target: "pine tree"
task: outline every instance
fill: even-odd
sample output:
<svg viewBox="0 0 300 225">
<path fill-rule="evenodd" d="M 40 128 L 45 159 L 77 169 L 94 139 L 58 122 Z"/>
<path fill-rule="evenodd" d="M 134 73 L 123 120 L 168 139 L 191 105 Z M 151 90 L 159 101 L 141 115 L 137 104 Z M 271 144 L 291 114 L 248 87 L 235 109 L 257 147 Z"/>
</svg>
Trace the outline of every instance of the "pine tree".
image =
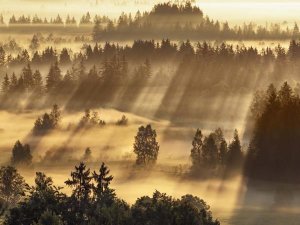
<svg viewBox="0 0 300 225">
<path fill-rule="evenodd" d="M 48 92 L 54 90 L 59 85 L 62 80 L 62 77 L 60 68 L 58 66 L 58 62 L 56 61 L 50 68 L 49 72 L 46 78 L 46 87 Z"/>
<path fill-rule="evenodd" d="M 232 167 L 233 168 L 237 167 L 241 165 L 243 159 L 243 155 L 241 146 L 239 138 L 238 131 L 236 130 L 235 129 L 234 134 L 233 141 L 229 144 L 228 149 L 227 163 L 228 167 Z"/>
<path fill-rule="evenodd" d="M 107 166 L 103 163 L 102 163 L 100 168 L 99 170 L 99 174 L 97 174 L 94 170 L 93 174 L 93 178 L 96 183 L 96 184 L 93 189 L 94 189 L 94 194 L 96 201 L 102 205 L 106 205 L 108 206 L 112 204 L 116 196 L 114 190 L 109 187 L 110 184 L 113 179 L 113 176 L 109 175 L 110 171 Z"/>
<path fill-rule="evenodd" d="M 214 137 L 213 133 L 204 139 L 202 155 L 205 167 L 214 168 L 217 166 L 218 162 L 218 148 L 216 143 Z"/>
<path fill-rule="evenodd" d="M 92 186 L 92 177 L 90 173 L 90 169 L 87 169 L 85 164 L 82 162 L 77 166 L 75 166 L 75 171 L 71 172 L 71 179 L 69 179 L 64 183 L 69 187 L 73 188 L 72 195 L 74 196 L 81 206 L 85 207 L 84 206 L 89 200 L 91 196 Z"/>
<path fill-rule="evenodd" d="M 202 160 L 202 151 L 203 143 L 202 139 L 203 137 L 202 133 L 200 129 L 197 129 L 196 133 L 195 134 L 194 138 L 192 142 L 191 156 L 192 162 L 193 167 L 198 167 L 203 163 Z"/>
<path fill-rule="evenodd" d="M 63 48 L 60 54 L 59 61 L 60 59 L 60 64 L 63 65 L 69 65 L 71 62 L 71 58 L 69 54 L 69 51 L 65 48 Z"/>
<path fill-rule="evenodd" d="M 294 98 L 294 95 L 292 89 L 287 82 L 284 82 L 284 83 L 278 93 L 278 98 L 281 104 L 283 105 L 287 104 L 286 105 L 291 103 Z"/>
<path fill-rule="evenodd" d="M 102 30 L 101 28 L 101 24 L 99 19 L 96 19 L 93 29 L 93 40 L 95 41 L 99 41 L 101 37 L 101 30 Z"/>
<path fill-rule="evenodd" d="M 11 161 L 12 165 L 30 165 L 32 162 L 32 157 L 31 153 L 30 146 L 26 144 L 24 145 L 22 145 L 20 141 L 17 141 L 14 146 L 12 150 L 12 156 Z"/>
<path fill-rule="evenodd" d="M 2 83 L 2 91 L 4 94 L 8 93 L 8 92 L 10 89 L 10 81 L 8 75 L 6 74 Z"/>
<path fill-rule="evenodd" d="M 5 63 L 6 55 L 5 51 L 2 46 L 0 46 L 0 67 L 4 66 L 6 62 Z"/>
<path fill-rule="evenodd" d="M 227 142 L 223 139 L 220 144 L 219 153 L 219 159 L 220 165 L 224 166 L 226 164 L 227 158 L 228 147 L 227 146 Z"/>
<path fill-rule="evenodd" d="M 41 94 L 43 91 L 43 85 L 42 76 L 39 70 L 36 70 L 33 75 L 33 82 L 34 90 L 36 93 Z"/>
<path fill-rule="evenodd" d="M 17 78 L 14 72 L 11 77 L 11 80 L 9 90 L 13 92 L 17 90 L 18 82 Z"/>
<path fill-rule="evenodd" d="M 295 23 L 293 31 L 293 36 L 292 34 L 293 38 L 297 39 L 298 37 L 299 39 L 299 33 L 300 35 L 299 30 L 299 28 L 297 23 Z"/>
<path fill-rule="evenodd" d="M 23 68 L 22 72 L 22 76 L 24 81 L 24 85 L 27 91 L 32 90 L 32 89 L 34 85 L 34 81 L 32 72 L 30 64 L 27 65 L 27 66 Z"/>
<path fill-rule="evenodd" d="M 33 37 L 30 44 L 29 48 L 33 51 L 36 51 L 40 46 L 40 44 L 39 39 L 37 35 L 33 35 Z"/>
<path fill-rule="evenodd" d="M 53 105 L 53 106 L 52 110 L 50 114 L 50 118 L 52 122 L 52 128 L 56 128 L 58 127 L 61 120 L 61 111 L 58 105 L 57 104 Z"/>
</svg>

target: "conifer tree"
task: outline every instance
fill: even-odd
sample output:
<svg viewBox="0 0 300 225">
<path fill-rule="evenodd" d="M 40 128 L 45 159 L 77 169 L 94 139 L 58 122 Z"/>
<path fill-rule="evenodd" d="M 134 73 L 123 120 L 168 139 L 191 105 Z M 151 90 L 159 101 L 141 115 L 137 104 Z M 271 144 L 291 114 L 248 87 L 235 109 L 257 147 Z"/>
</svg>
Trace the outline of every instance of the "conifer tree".
<svg viewBox="0 0 300 225">
<path fill-rule="evenodd" d="M 28 144 L 22 145 L 20 141 L 17 141 L 14 146 L 12 150 L 11 164 L 14 165 L 30 165 L 32 162 L 32 157 L 30 147 Z"/>
<path fill-rule="evenodd" d="M 6 94 L 10 89 L 10 81 L 8 75 L 6 74 L 3 80 L 2 85 L 2 92 Z"/>
<path fill-rule="evenodd" d="M 202 139 L 203 137 L 202 133 L 200 129 L 197 129 L 197 130 L 194 137 L 192 144 L 191 155 L 192 163 L 193 167 L 198 167 L 203 163 L 202 156 L 203 152 L 202 154 L 203 143 Z"/>
<path fill-rule="evenodd" d="M 109 187 L 110 184 L 113 179 L 113 176 L 109 175 L 110 171 L 107 166 L 103 163 L 102 162 L 100 169 L 99 170 L 99 174 L 97 174 L 95 170 L 93 173 L 93 178 L 96 183 L 93 189 L 94 189 L 94 195 L 97 202 L 103 205 L 111 205 L 113 202 L 116 196 L 114 190 Z"/>
<path fill-rule="evenodd" d="M 48 92 L 49 92 L 55 89 L 59 85 L 62 80 L 62 77 L 60 68 L 58 66 L 58 62 L 56 61 L 50 68 L 49 72 L 46 78 L 46 87 Z"/>
<path fill-rule="evenodd" d="M 233 168 L 238 166 L 241 165 L 243 159 L 243 155 L 241 146 L 239 138 L 238 132 L 236 129 L 234 132 L 234 136 L 232 142 L 229 144 L 228 149 L 227 163 L 229 167 L 233 167 Z"/>
</svg>

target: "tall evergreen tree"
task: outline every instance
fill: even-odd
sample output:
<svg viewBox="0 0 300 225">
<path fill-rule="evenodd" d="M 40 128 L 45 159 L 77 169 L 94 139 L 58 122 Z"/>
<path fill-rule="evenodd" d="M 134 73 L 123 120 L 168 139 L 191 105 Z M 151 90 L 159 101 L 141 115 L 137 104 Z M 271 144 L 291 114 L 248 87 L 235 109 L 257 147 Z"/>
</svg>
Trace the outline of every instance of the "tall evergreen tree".
<svg viewBox="0 0 300 225">
<path fill-rule="evenodd" d="M 32 157 L 30 147 L 28 144 L 22 145 L 20 141 L 17 141 L 14 146 L 12 150 L 11 164 L 14 165 L 30 165 L 32 162 Z"/>
<path fill-rule="evenodd" d="M 103 163 L 102 162 L 100 169 L 99 170 L 99 174 L 97 174 L 95 170 L 93 173 L 93 178 L 96 183 L 96 184 L 93 189 L 94 189 L 94 193 L 96 201 L 102 205 L 108 205 L 106 206 L 112 205 L 113 201 L 114 203 L 115 195 L 114 190 L 109 187 L 110 184 L 113 179 L 113 176 L 109 175 L 110 171 L 107 166 Z"/>
<path fill-rule="evenodd" d="M 2 85 L 2 92 L 6 94 L 10 89 L 10 81 L 8 75 L 6 74 L 3 80 Z"/>
<path fill-rule="evenodd" d="M 22 71 L 22 75 L 20 76 L 22 76 L 24 81 L 24 85 L 27 91 L 31 91 L 34 85 L 34 82 L 32 70 L 30 64 L 28 64 L 28 65 L 24 67 Z"/>
<path fill-rule="evenodd" d="M 59 85 L 62 80 L 61 70 L 60 69 L 58 65 L 58 64 L 57 60 L 50 68 L 49 72 L 46 78 L 46 87 L 48 92 L 49 92 L 55 89 Z"/>
<path fill-rule="evenodd" d="M 218 163 L 218 149 L 213 133 L 204 139 L 202 156 L 204 161 L 204 165 L 209 168 L 216 168 L 216 167 Z"/>
<path fill-rule="evenodd" d="M 229 145 L 228 147 L 228 151 L 227 162 L 228 166 L 233 168 L 237 167 L 241 165 L 243 160 L 243 155 L 241 146 L 239 138 L 238 132 L 236 129 L 234 132 L 234 136 L 232 141 Z"/>
<path fill-rule="evenodd" d="M 223 139 L 220 144 L 219 153 L 219 158 L 220 164 L 224 166 L 227 162 L 227 155 L 228 151 L 227 142 Z"/>
<path fill-rule="evenodd" d="M 4 66 L 6 62 L 5 60 L 6 58 L 6 53 L 3 47 L 1 45 L 0 48 L 0 67 Z"/>
<path fill-rule="evenodd" d="M 194 137 L 192 144 L 191 155 L 192 163 L 193 167 L 199 167 L 203 162 L 202 154 L 203 143 L 203 139 L 202 141 L 203 136 L 201 131 L 202 130 L 198 129 L 197 130 Z"/>
<path fill-rule="evenodd" d="M 42 76 L 39 70 L 36 70 L 33 75 L 33 81 L 34 91 L 39 94 L 41 94 L 42 93 L 44 88 L 43 85 L 43 81 Z"/>
<path fill-rule="evenodd" d="M 92 182 L 92 177 L 90 171 L 90 169 L 87 169 L 85 164 L 82 162 L 77 166 L 75 166 L 75 171 L 71 172 L 71 179 L 69 179 L 65 182 L 67 186 L 73 188 L 72 194 L 76 199 L 79 203 L 80 205 L 84 206 L 89 200 L 91 196 L 92 189 L 92 185 L 91 180 Z"/>
</svg>

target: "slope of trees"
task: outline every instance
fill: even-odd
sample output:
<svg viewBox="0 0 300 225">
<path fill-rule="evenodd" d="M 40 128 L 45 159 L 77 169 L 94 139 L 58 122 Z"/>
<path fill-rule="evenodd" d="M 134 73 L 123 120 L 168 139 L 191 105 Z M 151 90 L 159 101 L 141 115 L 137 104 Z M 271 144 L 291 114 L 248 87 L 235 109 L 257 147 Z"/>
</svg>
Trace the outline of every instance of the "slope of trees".
<svg viewBox="0 0 300 225">
<path fill-rule="evenodd" d="M 162 3 L 155 5 L 150 12 L 144 12 L 143 14 L 138 11 L 133 19 L 131 14 L 121 14 L 116 22 L 109 20 L 106 26 L 99 22 L 95 21 L 93 36 L 94 40 L 98 41 L 101 40 L 115 39 L 119 40 L 124 39 L 133 39 L 137 37 L 145 39 L 159 39 L 165 37 L 181 40 L 184 39 L 197 40 L 201 39 L 207 40 L 209 39 L 214 40 L 219 39 L 223 40 L 260 39 L 266 40 L 275 39 L 282 39 L 299 38 L 299 29 L 296 23 L 293 29 L 286 27 L 282 28 L 280 24 L 272 24 L 264 26 L 257 26 L 253 23 L 245 24 L 242 26 L 236 26 L 232 27 L 226 22 L 215 21 L 206 16 L 205 18 L 201 9 L 187 1 L 185 4 L 180 4 Z"/>
<path fill-rule="evenodd" d="M 284 27 L 280 24 L 268 24 L 264 26 L 257 26 L 253 23 L 244 24 L 243 26 L 231 26 L 226 22 L 215 21 L 204 15 L 202 11 L 199 7 L 195 6 L 188 0 L 183 3 L 171 4 L 170 2 L 166 3 L 161 3 L 154 5 L 151 11 L 142 13 L 138 10 L 135 15 L 122 13 L 117 20 L 103 16 L 96 15 L 92 18 L 89 12 L 82 16 L 78 22 L 74 17 L 67 15 L 65 19 L 58 15 L 53 18 L 42 18 L 36 15 L 32 17 L 23 15 L 17 17 L 13 14 L 8 22 L 10 26 L 21 26 L 30 24 L 34 25 L 53 26 L 59 26 L 69 28 L 73 26 L 80 26 L 93 25 L 93 37 L 95 41 L 104 40 L 110 40 L 114 39 L 119 40 L 127 40 L 139 38 L 148 39 L 159 39 L 164 37 L 168 37 L 173 39 L 208 40 L 214 40 L 218 39 L 225 40 L 249 40 L 258 39 L 262 40 L 273 39 L 282 39 L 299 38 L 299 28 L 296 22 L 292 29 L 288 26 Z M 0 25 L 4 25 L 4 20 L 2 15 L 0 15 Z"/>
<path fill-rule="evenodd" d="M 78 125 L 78 128 L 84 128 L 99 127 L 104 126 L 106 124 L 104 120 L 100 119 L 98 112 L 96 111 L 91 112 L 90 109 L 87 109 L 85 112 L 85 114 L 81 119 Z"/>
<path fill-rule="evenodd" d="M 52 224 L 50 225 L 89 225 L 94 224 L 121 225 L 134 224 L 138 225 L 149 224 L 157 225 L 162 224 L 187 225 L 220 225 L 218 221 L 213 219 L 210 208 L 203 200 L 191 195 L 184 196 L 180 199 L 176 199 L 157 191 L 151 197 L 147 196 L 141 197 L 131 206 L 117 197 L 113 189 L 111 189 L 110 184 L 113 179 L 106 165 L 103 162 L 98 172 L 91 173 L 84 163 L 80 163 L 71 174 L 71 178 L 66 181 L 66 185 L 72 188 L 72 194 L 68 196 L 62 193 L 60 188 L 55 186 L 51 177 L 48 177 L 43 173 L 37 171 L 34 186 L 28 188 L 23 179 L 14 168 L 2 167 L 0 170 L 0 198 L 13 199 L 17 196 L 17 200 L 17 204 L 9 204 L 6 214 L 4 224 L 7 225 L 14 225 L 18 224 L 29 225 L 35 224 L 42 225 Z M 14 186 L 11 191 L 11 186 L 6 184 L 6 180 Z M 10 191 L 3 191 L 2 187 L 7 187 Z M 9 175 L 9 170 L 13 171 L 14 176 Z M 21 199 L 18 196 L 22 196 L 26 193 L 25 197 Z"/>
<path fill-rule="evenodd" d="M 300 139 L 300 116 L 299 112 L 300 108 L 300 98 L 292 89 L 286 81 L 278 91 L 273 85 L 270 85 L 260 100 L 256 100 L 261 103 L 255 105 L 260 107 L 252 107 L 255 118 L 255 125 L 253 137 L 249 146 L 248 153 L 246 160 L 245 171 L 246 176 L 252 179 L 288 183 L 299 183 L 300 179 L 298 171 L 300 157 L 299 153 Z"/>
</svg>

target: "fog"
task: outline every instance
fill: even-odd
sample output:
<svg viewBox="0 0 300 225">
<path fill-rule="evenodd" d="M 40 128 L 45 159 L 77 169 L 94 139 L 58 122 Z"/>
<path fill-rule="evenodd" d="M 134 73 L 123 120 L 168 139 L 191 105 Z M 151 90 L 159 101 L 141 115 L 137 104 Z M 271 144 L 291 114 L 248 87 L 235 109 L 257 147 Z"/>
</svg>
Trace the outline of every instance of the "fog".
<svg viewBox="0 0 300 225">
<path fill-rule="evenodd" d="M 12 149 L 17 140 L 29 145 L 33 159 L 29 166 L 18 166 L 18 170 L 29 184 L 33 185 L 36 171 L 40 171 L 53 178 L 54 185 L 63 186 L 76 165 L 83 160 L 92 171 L 98 170 L 101 163 L 105 162 L 114 178 L 111 184 L 116 191 L 117 196 L 132 204 L 141 196 L 150 195 L 156 190 L 178 198 L 186 194 L 197 195 L 210 205 L 214 217 L 224 225 L 239 225 L 280 224 L 293 225 L 299 223 L 300 186 L 283 183 L 248 179 L 245 175 L 244 161 L 248 155 L 256 121 L 253 115 L 253 107 L 266 109 L 267 96 L 256 99 L 272 82 L 278 91 L 285 80 L 291 85 L 288 89 L 295 99 L 300 94 L 299 74 L 300 42 L 290 42 L 288 36 L 277 36 L 280 31 L 269 40 L 244 36 L 246 40 L 235 38 L 226 40 L 226 36 L 207 41 L 194 39 L 190 42 L 179 38 L 169 41 L 149 37 L 146 42 L 137 31 L 135 38 L 124 38 L 131 28 L 116 25 L 111 34 L 102 39 L 103 29 L 98 41 L 93 35 L 93 24 L 78 25 L 52 24 L 20 24 L 8 25 L 0 25 L 0 45 L 4 52 L 0 64 L 1 95 L 0 114 L 0 165 L 10 165 L 12 156 Z M 56 17 L 58 13 L 65 19 L 68 14 L 75 17 L 77 21 L 86 13 L 105 15 L 116 20 L 123 12 L 135 14 L 138 9 L 142 12 L 151 10 L 154 4 L 162 1 L 138 0 L 134 1 L 120 0 L 74 0 L 39 1 L 35 0 L 1 0 L 0 12 L 7 22 L 12 15 L 37 15 L 43 17 Z M 213 1 L 206 0 L 194 2 L 213 20 L 228 21 L 231 27 L 251 22 L 268 27 L 271 23 L 279 23 L 283 29 L 287 26 L 294 28 L 294 22 L 299 22 L 300 3 L 293 1 L 285 3 L 278 1 Z M 231 165 L 222 166 L 220 175 L 215 167 L 210 173 L 207 168 L 199 170 L 199 174 L 207 172 L 208 177 L 194 176 L 191 152 L 193 139 L 198 127 L 207 138 L 214 132 L 214 142 L 217 147 L 216 129 L 222 129 L 226 146 L 234 143 L 234 132 L 236 128 L 240 142 L 241 164 L 232 171 L 227 170 Z M 137 166 L 133 145 L 139 128 L 148 124 L 156 131 L 159 150 L 157 161 L 153 167 L 144 168 Z M 54 104 L 60 106 L 62 119 L 59 125 L 42 134 L 33 133 L 38 118 L 51 111 Z M 95 126 L 80 126 L 86 109 L 99 113 Z M 161 30 L 153 31 L 159 33 L 164 29 L 158 15 L 153 21 Z M 38 46 L 31 47 L 33 35 L 39 35 Z M 124 114 L 129 124 L 121 125 L 117 124 Z M 71 189 L 65 187 L 62 192 L 71 195 Z M 33 74 L 37 69 L 41 76 L 33 79 Z M 91 148 L 91 155 L 84 154 L 87 148 Z M 219 29 L 216 34 L 222 36 L 223 30 Z M 300 34 L 289 33 L 294 39 Z M 67 48 L 67 57 L 61 53 Z"/>
<path fill-rule="evenodd" d="M 80 119 L 83 113 L 71 113 L 66 111 L 62 112 L 63 119 L 59 129 L 44 136 L 35 136 L 30 133 L 35 120 L 44 111 L 23 111 L 16 113 L 1 111 L 1 119 L 2 119 L 0 136 L 1 142 L 1 164 L 5 164 L 10 161 L 12 147 L 16 140 L 31 144 L 33 155 L 33 165 L 29 168 L 20 168 L 19 170 L 29 184 L 33 184 L 35 171 L 42 171 L 54 178 L 54 183 L 59 186 L 64 186 L 64 181 L 70 176 L 70 172 L 77 163 L 83 160 L 84 150 L 89 146 L 92 151 L 92 157 L 87 161 L 87 165 L 93 170 L 97 170 L 102 160 L 108 165 L 114 177 L 112 187 L 116 189 L 117 195 L 130 203 L 134 203 L 137 198 L 144 195 L 150 195 L 156 190 L 167 193 L 175 197 L 179 197 L 185 194 L 190 193 L 204 199 L 210 205 L 215 217 L 219 219 L 222 224 L 229 225 L 248 224 L 256 224 L 260 221 L 273 221 L 272 224 L 296 224 L 292 221 L 298 221 L 299 217 L 296 202 L 294 207 L 288 209 L 281 203 L 277 206 L 273 192 L 266 195 L 266 192 L 247 187 L 247 182 L 243 179 L 241 170 L 238 176 L 228 179 L 213 178 L 206 180 L 201 180 L 190 178 L 186 174 L 189 170 L 191 164 L 190 157 L 191 141 L 195 131 L 195 127 L 187 126 L 170 126 L 170 122 L 161 120 L 153 120 L 125 112 L 130 124 L 125 127 L 119 127 L 114 124 L 124 113 L 116 110 L 100 108 L 96 109 L 99 113 L 101 118 L 107 122 L 106 127 L 87 129 L 76 131 L 72 128 Z M 160 150 L 157 164 L 151 171 L 135 168 L 135 157 L 133 153 L 133 144 L 138 126 L 150 123 L 157 131 Z M 217 123 L 221 127 L 236 127 L 243 131 L 244 124 L 240 121 L 232 121 L 228 124 Z M 218 126 L 208 121 L 201 126 L 205 135 Z M 229 129 L 224 129 L 225 138 L 230 140 L 233 131 Z M 64 192 L 69 194 L 71 189 L 63 188 Z M 285 223 L 288 216 L 290 223 Z"/>
<path fill-rule="evenodd" d="M 189 157 L 192 139 L 195 129 L 191 127 L 169 127 L 168 121 L 155 121 L 131 114 L 126 114 L 129 120 L 129 125 L 125 127 L 118 127 L 113 123 L 124 114 L 118 111 L 105 109 L 98 109 L 101 118 L 107 122 L 106 127 L 86 130 L 75 133 L 68 129 L 71 123 L 77 123 L 83 113 L 63 113 L 63 119 L 60 130 L 51 133 L 44 137 L 33 137 L 30 133 L 36 117 L 43 112 L 23 112 L 17 113 L 1 112 L 2 123 L 0 137 L 1 141 L 1 164 L 6 164 L 10 159 L 12 146 L 16 140 L 31 144 L 34 158 L 32 168 L 21 168 L 20 172 L 31 185 L 36 171 L 42 171 L 54 178 L 55 184 L 62 186 L 69 176 L 72 169 L 83 158 L 84 150 L 89 146 L 92 151 L 92 157 L 87 163 L 89 167 L 96 170 L 103 160 L 109 166 L 114 177 L 113 187 L 117 190 L 117 195 L 132 204 L 139 196 L 153 193 L 156 189 L 178 197 L 187 193 L 192 193 L 204 198 L 212 207 L 217 217 L 220 209 L 220 217 L 230 217 L 230 211 L 234 208 L 239 187 L 240 177 L 223 184 L 222 180 L 193 181 L 181 176 L 189 170 L 190 162 Z M 138 170 L 134 167 L 135 159 L 132 147 L 138 126 L 151 123 L 157 131 L 160 150 L 157 166 L 150 172 Z M 232 131 L 226 131 L 226 136 L 230 137 Z M 68 189 L 63 190 L 69 194 Z M 227 205 L 224 209 L 222 205 Z M 220 194 L 220 188 L 223 190 Z"/>
</svg>

